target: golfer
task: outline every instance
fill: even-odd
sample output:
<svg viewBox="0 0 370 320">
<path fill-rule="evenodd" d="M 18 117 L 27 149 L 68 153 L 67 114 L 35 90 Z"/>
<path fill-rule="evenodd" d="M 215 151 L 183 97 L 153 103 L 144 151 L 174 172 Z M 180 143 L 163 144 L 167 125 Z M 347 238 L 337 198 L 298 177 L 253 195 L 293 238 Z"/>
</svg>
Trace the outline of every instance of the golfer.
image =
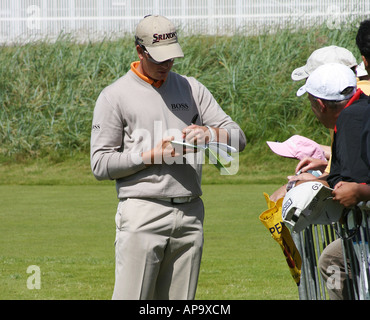
<svg viewBox="0 0 370 320">
<path fill-rule="evenodd" d="M 196 290 L 203 246 L 203 229 L 204 209 L 202 200 L 201 179 L 202 162 L 196 153 L 176 149 L 171 143 L 173 139 L 193 143 L 202 143 L 210 141 L 228 142 L 240 151 L 244 149 L 246 142 L 244 134 L 238 125 L 223 111 L 207 88 L 195 79 L 177 74 L 171 71 L 175 59 L 184 56 L 174 24 L 165 17 L 150 15 L 141 20 L 136 29 L 135 43 L 139 61 L 132 62 L 130 70 L 126 74 L 103 90 L 97 99 L 94 111 L 91 138 L 91 165 L 93 173 L 98 180 L 110 179 L 115 180 L 119 202 L 116 215 L 116 238 L 115 243 L 116 263 L 113 299 L 194 299 Z"/>
</svg>

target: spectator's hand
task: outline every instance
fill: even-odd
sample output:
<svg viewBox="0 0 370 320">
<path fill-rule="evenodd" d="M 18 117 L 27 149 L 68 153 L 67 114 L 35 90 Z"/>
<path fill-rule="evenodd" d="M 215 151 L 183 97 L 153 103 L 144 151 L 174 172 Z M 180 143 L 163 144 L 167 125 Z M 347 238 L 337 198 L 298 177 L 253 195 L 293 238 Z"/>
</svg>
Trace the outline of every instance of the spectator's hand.
<svg viewBox="0 0 370 320">
<path fill-rule="evenodd" d="M 339 203 L 346 207 L 352 207 L 359 203 L 360 199 L 358 198 L 359 192 L 358 190 L 359 184 L 358 184 L 354 182 L 345 182 L 341 181 L 335 185 L 334 189 L 332 193 L 333 197 L 333 200 L 339 201 Z"/>
<path fill-rule="evenodd" d="M 279 189 L 278 189 L 270 196 L 270 200 L 274 201 L 275 202 L 281 198 L 283 198 L 287 192 L 286 189 L 286 185 L 281 186 Z"/>
<path fill-rule="evenodd" d="M 296 172 L 300 171 L 302 172 L 306 172 L 309 170 L 319 170 L 322 172 L 324 172 L 326 168 L 327 164 L 327 161 L 310 157 L 306 157 L 300 161 L 296 167 L 295 173 Z"/>
<path fill-rule="evenodd" d="M 330 159 L 331 153 L 331 146 L 324 145 L 320 145 L 320 146 L 324 152 L 325 157 L 328 161 Z"/>
<path fill-rule="evenodd" d="M 294 175 L 290 176 L 287 177 L 289 181 L 299 181 L 297 180 L 304 181 L 310 181 L 317 180 L 317 177 L 310 173 L 307 173 L 305 172 L 298 175 Z"/>
</svg>

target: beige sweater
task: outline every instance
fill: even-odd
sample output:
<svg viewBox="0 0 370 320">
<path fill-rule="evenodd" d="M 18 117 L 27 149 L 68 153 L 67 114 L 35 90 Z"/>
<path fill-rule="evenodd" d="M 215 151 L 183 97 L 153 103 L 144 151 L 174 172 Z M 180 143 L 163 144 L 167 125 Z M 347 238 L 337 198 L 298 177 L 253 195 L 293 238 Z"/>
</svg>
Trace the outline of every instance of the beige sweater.
<svg viewBox="0 0 370 320">
<path fill-rule="evenodd" d="M 220 107 L 206 87 L 193 78 L 182 76 L 171 71 L 161 87 L 157 88 L 142 80 L 131 69 L 128 73 L 103 90 L 97 100 L 94 112 L 91 137 L 91 165 L 94 176 L 99 180 L 110 179 L 116 180 L 118 198 L 137 197 L 148 198 L 190 196 L 198 196 L 202 195 L 201 186 L 201 170 L 202 164 L 192 160 L 188 163 L 156 164 L 146 167 L 141 157 L 141 152 L 151 150 L 159 141 L 168 136 L 173 136 L 177 139 L 181 139 L 181 131 L 190 124 L 191 120 L 195 114 L 200 113 L 196 124 L 222 128 L 228 130 L 229 134 L 237 132 L 236 146 L 242 152 L 246 143 L 245 135 L 240 128 Z"/>
</svg>

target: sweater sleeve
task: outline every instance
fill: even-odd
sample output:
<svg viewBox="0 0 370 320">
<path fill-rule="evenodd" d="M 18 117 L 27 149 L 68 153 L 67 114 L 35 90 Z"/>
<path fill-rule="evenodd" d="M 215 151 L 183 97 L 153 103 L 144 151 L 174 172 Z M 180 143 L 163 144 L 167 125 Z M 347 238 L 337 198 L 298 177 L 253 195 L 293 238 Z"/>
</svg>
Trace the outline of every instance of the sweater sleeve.
<svg viewBox="0 0 370 320">
<path fill-rule="evenodd" d="M 90 153 L 91 168 L 93 173 L 97 180 L 104 180 L 121 178 L 135 173 L 145 168 L 142 158 L 140 153 L 125 153 L 123 149 L 123 127 L 125 122 L 121 115 L 108 100 L 103 91 L 97 99 L 94 111 L 91 136 Z"/>
<path fill-rule="evenodd" d="M 193 96 L 197 105 L 203 125 L 225 129 L 227 130 L 229 137 L 229 143 L 239 151 L 243 151 L 246 145 L 246 138 L 244 133 L 237 123 L 233 121 L 231 117 L 224 112 L 211 93 L 205 86 L 194 78 L 188 78 L 189 82 L 191 85 L 193 92 Z"/>
</svg>

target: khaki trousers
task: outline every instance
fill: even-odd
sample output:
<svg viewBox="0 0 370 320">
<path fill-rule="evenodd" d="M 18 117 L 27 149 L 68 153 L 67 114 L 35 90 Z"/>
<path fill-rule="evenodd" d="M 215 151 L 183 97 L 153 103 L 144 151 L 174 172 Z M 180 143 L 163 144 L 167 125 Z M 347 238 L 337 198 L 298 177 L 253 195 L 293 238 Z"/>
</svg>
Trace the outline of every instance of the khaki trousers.
<svg viewBox="0 0 370 320">
<path fill-rule="evenodd" d="M 115 281 L 113 299 L 145 300 L 154 299 L 172 299 L 181 300 L 194 299 L 198 280 L 203 244 L 203 230 L 204 208 L 202 200 L 197 198 L 191 202 L 182 204 L 173 204 L 159 200 L 130 198 L 119 202 L 116 217 L 116 231 L 115 252 L 116 258 Z"/>
<path fill-rule="evenodd" d="M 349 279 L 347 279 L 345 268 L 344 258 L 343 254 L 342 241 L 341 239 L 336 239 L 327 246 L 323 251 L 319 259 L 319 264 L 318 262 L 319 269 L 322 275 L 327 287 L 330 300 L 350 300 L 349 289 L 353 286 L 351 272 L 350 268 L 349 261 L 347 261 L 347 266 L 349 274 Z"/>
</svg>

